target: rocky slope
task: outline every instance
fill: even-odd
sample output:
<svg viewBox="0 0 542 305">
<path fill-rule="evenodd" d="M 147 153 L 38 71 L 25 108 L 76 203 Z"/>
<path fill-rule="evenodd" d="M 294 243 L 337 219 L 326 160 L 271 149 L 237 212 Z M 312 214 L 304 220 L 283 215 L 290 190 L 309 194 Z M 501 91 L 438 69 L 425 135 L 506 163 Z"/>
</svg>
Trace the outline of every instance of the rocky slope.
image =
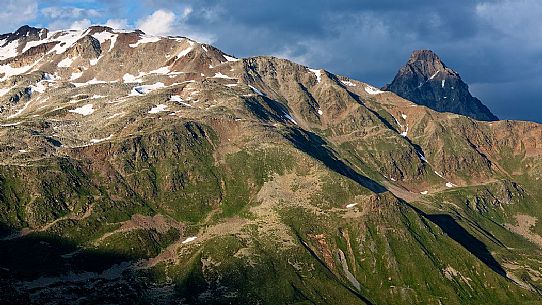
<svg viewBox="0 0 542 305">
<path fill-rule="evenodd" d="M 234 58 L 211 46 L 180 37 L 152 37 L 140 32 L 94 27 L 81 31 L 52 31 L 24 27 L 15 33 L 1 36 L 0 133 L 0 300 L 5 304 L 107 303 L 130 304 L 275 304 L 279 303 L 344 304 L 539 304 L 542 300 L 541 228 L 536 223 L 542 216 L 540 182 L 542 178 L 542 125 L 510 121 L 484 122 L 453 114 L 437 112 L 361 82 L 273 57 Z"/>
<path fill-rule="evenodd" d="M 467 84 L 463 82 L 458 73 L 446 66 L 436 54 L 429 50 L 419 50 L 412 53 L 406 65 L 399 70 L 391 84 L 386 85 L 382 90 L 389 90 L 402 97 L 418 104 L 423 105 L 440 112 L 449 112 L 468 116 L 478 120 L 489 121 L 493 121 L 498 119 L 481 101 L 470 94 Z"/>
</svg>

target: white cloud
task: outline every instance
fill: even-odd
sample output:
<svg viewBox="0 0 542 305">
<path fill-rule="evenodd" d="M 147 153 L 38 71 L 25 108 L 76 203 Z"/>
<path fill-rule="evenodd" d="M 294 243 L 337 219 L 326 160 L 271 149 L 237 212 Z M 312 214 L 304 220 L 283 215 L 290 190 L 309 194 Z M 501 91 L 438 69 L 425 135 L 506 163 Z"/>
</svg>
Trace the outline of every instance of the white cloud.
<svg viewBox="0 0 542 305">
<path fill-rule="evenodd" d="M 185 7 L 181 15 L 181 20 L 185 21 L 193 11 L 193 9 L 192 8 L 188 6 L 189 7 Z"/>
<path fill-rule="evenodd" d="M 15 30 L 22 25 L 36 18 L 38 10 L 38 6 L 37 1 L 29 0 L 6 0 L 2 2 L 2 10 L 0 10 L 0 29 L 1 32 L 11 32 Z"/>
<path fill-rule="evenodd" d="M 129 24 L 127 19 L 108 19 L 105 25 L 114 29 L 126 29 L 130 28 Z"/>
<path fill-rule="evenodd" d="M 539 42 L 542 37 L 542 23 L 539 21 L 542 13 L 542 2 L 538 0 L 530 0 L 516 1 L 507 0 L 498 2 L 487 2 L 481 3 L 476 6 L 476 12 L 479 17 L 504 34 L 512 38 L 526 38 L 525 41 L 534 42 L 534 46 L 540 46 Z"/>
<path fill-rule="evenodd" d="M 53 19 L 66 18 L 76 19 L 77 18 L 99 17 L 101 15 L 99 11 L 94 9 L 85 9 L 73 7 L 46 7 L 41 10 L 41 12 L 45 17 Z"/>
<path fill-rule="evenodd" d="M 88 19 L 83 19 L 75 21 L 69 26 L 69 29 L 86 29 L 92 25 L 91 21 Z"/>
<path fill-rule="evenodd" d="M 217 39 L 216 35 L 212 34 L 197 27 L 191 26 L 188 21 L 189 17 L 196 13 L 194 11 L 189 5 L 177 14 L 169 10 L 164 9 L 160 9 L 136 22 L 136 27 L 149 35 L 181 35 L 202 42 L 210 44 L 214 43 Z"/>
<path fill-rule="evenodd" d="M 176 18 L 176 14 L 168 10 L 161 9 L 156 11 L 152 14 L 142 19 L 137 22 L 137 27 L 147 34 L 152 35 L 167 35 L 172 34 L 174 25 Z"/>
</svg>

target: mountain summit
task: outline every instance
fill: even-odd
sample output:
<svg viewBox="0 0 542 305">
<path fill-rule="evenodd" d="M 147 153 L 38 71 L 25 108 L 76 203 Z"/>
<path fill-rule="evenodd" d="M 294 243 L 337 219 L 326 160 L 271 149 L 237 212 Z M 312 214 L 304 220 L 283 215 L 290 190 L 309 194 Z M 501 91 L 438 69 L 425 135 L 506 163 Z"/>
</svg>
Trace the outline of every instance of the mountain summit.
<svg viewBox="0 0 542 305">
<path fill-rule="evenodd" d="M 385 90 L 391 91 L 402 97 L 440 112 L 448 112 L 465 115 L 478 120 L 490 121 L 498 119 L 481 101 L 470 94 L 467 84 L 463 82 L 457 72 L 447 67 L 442 61 L 437 54 L 430 50 L 417 50 L 412 53 L 406 65 L 402 67 L 396 75 L 392 83 L 384 87 Z"/>
</svg>

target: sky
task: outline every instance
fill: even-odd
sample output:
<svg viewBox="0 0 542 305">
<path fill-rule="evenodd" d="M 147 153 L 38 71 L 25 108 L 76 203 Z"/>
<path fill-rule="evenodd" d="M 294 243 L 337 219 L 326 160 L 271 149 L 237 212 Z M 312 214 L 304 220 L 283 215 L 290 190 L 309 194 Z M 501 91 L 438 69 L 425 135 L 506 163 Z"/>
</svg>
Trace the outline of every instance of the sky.
<svg viewBox="0 0 542 305">
<path fill-rule="evenodd" d="M 148 34 L 159 35 L 181 35 L 212 44 L 227 53 L 240 57 L 271 55 L 286 58 L 314 68 L 320 68 L 381 87 L 391 81 L 399 68 L 405 64 L 411 52 L 417 49 L 433 49 L 447 65 L 457 71 L 470 86 L 472 94 L 478 97 L 501 119 L 516 119 L 542 122 L 542 1 L 538 0 L 284 0 L 79 0 L 2 0 L 3 7 L 0 13 L 0 32 L 12 32 L 24 24 L 52 29 L 85 28 L 93 24 L 102 24 L 125 29 L 139 28 Z"/>
</svg>

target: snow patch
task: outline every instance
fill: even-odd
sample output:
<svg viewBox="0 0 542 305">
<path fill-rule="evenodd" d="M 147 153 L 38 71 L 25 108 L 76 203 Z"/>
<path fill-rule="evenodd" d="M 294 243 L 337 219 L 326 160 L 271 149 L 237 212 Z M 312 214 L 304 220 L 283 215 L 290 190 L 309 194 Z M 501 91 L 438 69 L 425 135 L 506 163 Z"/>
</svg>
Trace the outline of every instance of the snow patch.
<svg viewBox="0 0 542 305">
<path fill-rule="evenodd" d="M 149 111 L 147 112 L 150 114 L 155 114 L 166 111 L 166 110 L 168 107 L 167 105 L 163 104 L 158 104 Z"/>
<path fill-rule="evenodd" d="M 150 85 L 145 85 L 137 86 L 133 88 L 131 93 L 130 96 L 136 96 L 150 93 L 151 91 L 166 87 L 165 86 L 164 83 L 160 82 L 157 82 L 157 83 Z"/>
<path fill-rule="evenodd" d="M 416 151 L 420 159 L 425 162 L 428 163 L 427 159 L 418 151 Z"/>
<path fill-rule="evenodd" d="M 428 191 L 424 191 L 420 192 L 420 194 L 424 195 L 428 194 Z"/>
<path fill-rule="evenodd" d="M 261 96 L 265 96 L 261 91 L 253 86 L 249 85 L 250 88 L 257 94 Z"/>
<path fill-rule="evenodd" d="M 318 109 L 317 112 L 319 115 L 323 115 L 323 111 L 320 109 Z"/>
<path fill-rule="evenodd" d="M 136 43 L 130 44 L 129 43 L 129 47 L 134 48 L 135 48 L 142 44 L 152 43 L 160 41 L 160 37 L 150 36 L 140 36 L 140 38 Z"/>
<path fill-rule="evenodd" d="M 105 43 L 108 40 L 110 40 L 110 46 L 108 52 L 112 50 L 114 47 L 116 43 L 118 36 L 118 34 L 115 34 L 104 31 L 104 32 L 97 33 L 92 36 L 97 39 L 100 43 L 101 44 Z"/>
<path fill-rule="evenodd" d="M 19 125 L 23 122 L 14 122 L 16 123 L 0 124 L 0 127 L 10 127 Z M 8 118 L 10 118 L 9 116 Z"/>
<path fill-rule="evenodd" d="M 0 97 L 5 96 L 12 88 L 12 87 L 10 88 L 4 88 L 0 89 Z"/>
<path fill-rule="evenodd" d="M 175 102 L 183 102 L 183 99 L 178 95 L 174 95 L 170 97 L 170 101 Z"/>
<path fill-rule="evenodd" d="M 175 102 L 187 107 L 191 107 L 193 106 L 185 102 L 184 101 L 179 95 L 174 95 L 170 97 L 170 101 L 173 102 Z"/>
<path fill-rule="evenodd" d="M 401 116 L 405 121 L 407 119 L 407 115 L 405 114 L 401 114 Z"/>
<path fill-rule="evenodd" d="M 72 73 L 72 74 L 70 78 L 70 82 L 71 81 L 75 80 L 79 78 L 83 75 L 83 72 L 76 72 Z"/>
<path fill-rule="evenodd" d="M 320 83 L 321 81 L 321 75 L 322 71 L 320 70 L 311 69 L 309 68 L 310 71 L 315 75 L 317 79 L 317 83 Z"/>
<path fill-rule="evenodd" d="M 182 243 L 182 244 L 186 244 L 191 242 L 197 239 L 197 237 L 193 236 L 194 237 L 189 237 L 185 239 Z"/>
<path fill-rule="evenodd" d="M 358 205 L 358 203 L 354 203 L 346 205 L 346 208 L 352 208 Z"/>
<path fill-rule="evenodd" d="M 95 59 L 91 59 L 89 62 L 91 66 L 95 66 L 103 56 L 103 55 Z"/>
<path fill-rule="evenodd" d="M 79 114 L 85 116 L 87 116 L 93 113 L 94 113 L 93 104 L 87 104 L 79 108 L 73 109 L 75 110 L 68 110 L 69 112 Z"/>
<path fill-rule="evenodd" d="M 219 72 L 218 72 L 212 77 L 215 78 L 229 79 L 233 79 L 231 77 L 223 74 Z"/>
<path fill-rule="evenodd" d="M 404 131 L 399 134 L 403 137 L 407 137 L 408 135 L 408 128 L 409 130 L 408 126 L 407 126 L 405 131 Z"/>
<path fill-rule="evenodd" d="M 436 171 L 434 171 L 435 174 L 441 178 L 444 178 L 441 174 Z"/>
<path fill-rule="evenodd" d="M 34 86 L 30 86 L 30 91 L 29 93 L 30 95 L 34 93 L 34 92 L 43 93 L 45 92 L 47 88 L 46 87 L 44 84 L 44 81 L 40 81 Z"/>
<path fill-rule="evenodd" d="M 350 81 L 342 81 L 341 79 L 341 83 L 342 83 L 347 86 L 355 87 L 357 85 L 355 84 Z"/>
<path fill-rule="evenodd" d="M 283 116 L 292 122 L 296 125 L 298 125 L 298 124 L 291 115 L 287 114 L 283 114 L 285 115 Z"/>
<path fill-rule="evenodd" d="M 28 72 L 34 66 L 25 66 L 17 68 L 10 67 L 12 66 L 10 65 L 3 65 L 1 66 L 0 67 L 0 74 L 4 74 L 4 75 L 0 80 L 1 81 L 5 80 L 14 75 L 19 75 Z"/>
<path fill-rule="evenodd" d="M 222 56 L 229 62 L 232 62 L 240 60 L 236 58 L 231 56 L 225 55 Z"/>
<path fill-rule="evenodd" d="M 159 68 L 155 70 L 149 72 L 149 73 L 154 74 L 168 74 L 170 71 L 169 67 L 162 67 L 160 68 Z"/>
<path fill-rule="evenodd" d="M 109 135 L 108 137 L 100 139 L 92 139 L 89 141 L 93 144 L 95 144 L 105 141 L 112 139 L 113 135 L 114 134 Z"/>
<path fill-rule="evenodd" d="M 440 70 L 438 71 L 432 75 L 429 79 L 432 80 L 439 74 Z"/>
<path fill-rule="evenodd" d="M 56 76 L 52 74 L 48 73 L 44 73 L 43 78 L 43 80 L 48 81 L 54 81 L 56 80 Z"/>
<path fill-rule="evenodd" d="M 142 82 L 142 77 L 148 74 L 144 72 L 139 72 L 139 73 L 137 76 L 127 73 L 123 75 L 123 79 L 124 83 L 135 83 Z"/>
<path fill-rule="evenodd" d="M 72 65 L 73 61 L 73 59 L 68 57 L 66 58 L 65 58 L 58 63 L 57 66 L 63 68 L 68 68 Z"/>
<path fill-rule="evenodd" d="M 446 187 L 451 188 L 456 186 L 456 185 L 450 182 L 448 182 L 444 185 L 446 185 Z"/>
<path fill-rule="evenodd" d="M 39 40 L 35 41 L 31 41 L 27 42 L 24 48 L 21 52 L 21 54 L 23 54 L 30 49 L 37 46 L 42 44 L 46 42 L 45 40 Z"/>
<path fill-rule="evenodd" d="M 190 53 L 193 49 L 194 48 L 190 47 L 186 49 L 185 49 L 178 54 L 177 57 L 180 58 L 185 56 Z"/>
<path fill-rule="evenodd" d="M 446 81 L 444 78 L 441 82 L 441 86 L 443 89 L 445 85 L 445 81 Z"/>
<path fill-rule="evenodd" d="M 18 54 L 17 50 L 19 45 L 19 41 L 18 40 L 14 40 L 12 41 L 4 47 L 1 48 L 0 55 L 0 60 L 3 60 L 17 56 Z"/>
<path fill-rule="evenodd" d="M 86 31 L 80 30 L 72 30 L 68 31 L 53 32 L 50 41 L 57 41 L 57 43 L 53 49 L 49 53 L 61 54 L 65 52 L 74 45 L 73 44 L 83 37 Z"/>
<path fill-rule="evenodd" d="M 369 85 L 368 84 L 365 88 L 365 90 L 368 94 L 372 95 L 376 95 L 384 93 L 385 92 L 381 90 Z"/>
</svg>

